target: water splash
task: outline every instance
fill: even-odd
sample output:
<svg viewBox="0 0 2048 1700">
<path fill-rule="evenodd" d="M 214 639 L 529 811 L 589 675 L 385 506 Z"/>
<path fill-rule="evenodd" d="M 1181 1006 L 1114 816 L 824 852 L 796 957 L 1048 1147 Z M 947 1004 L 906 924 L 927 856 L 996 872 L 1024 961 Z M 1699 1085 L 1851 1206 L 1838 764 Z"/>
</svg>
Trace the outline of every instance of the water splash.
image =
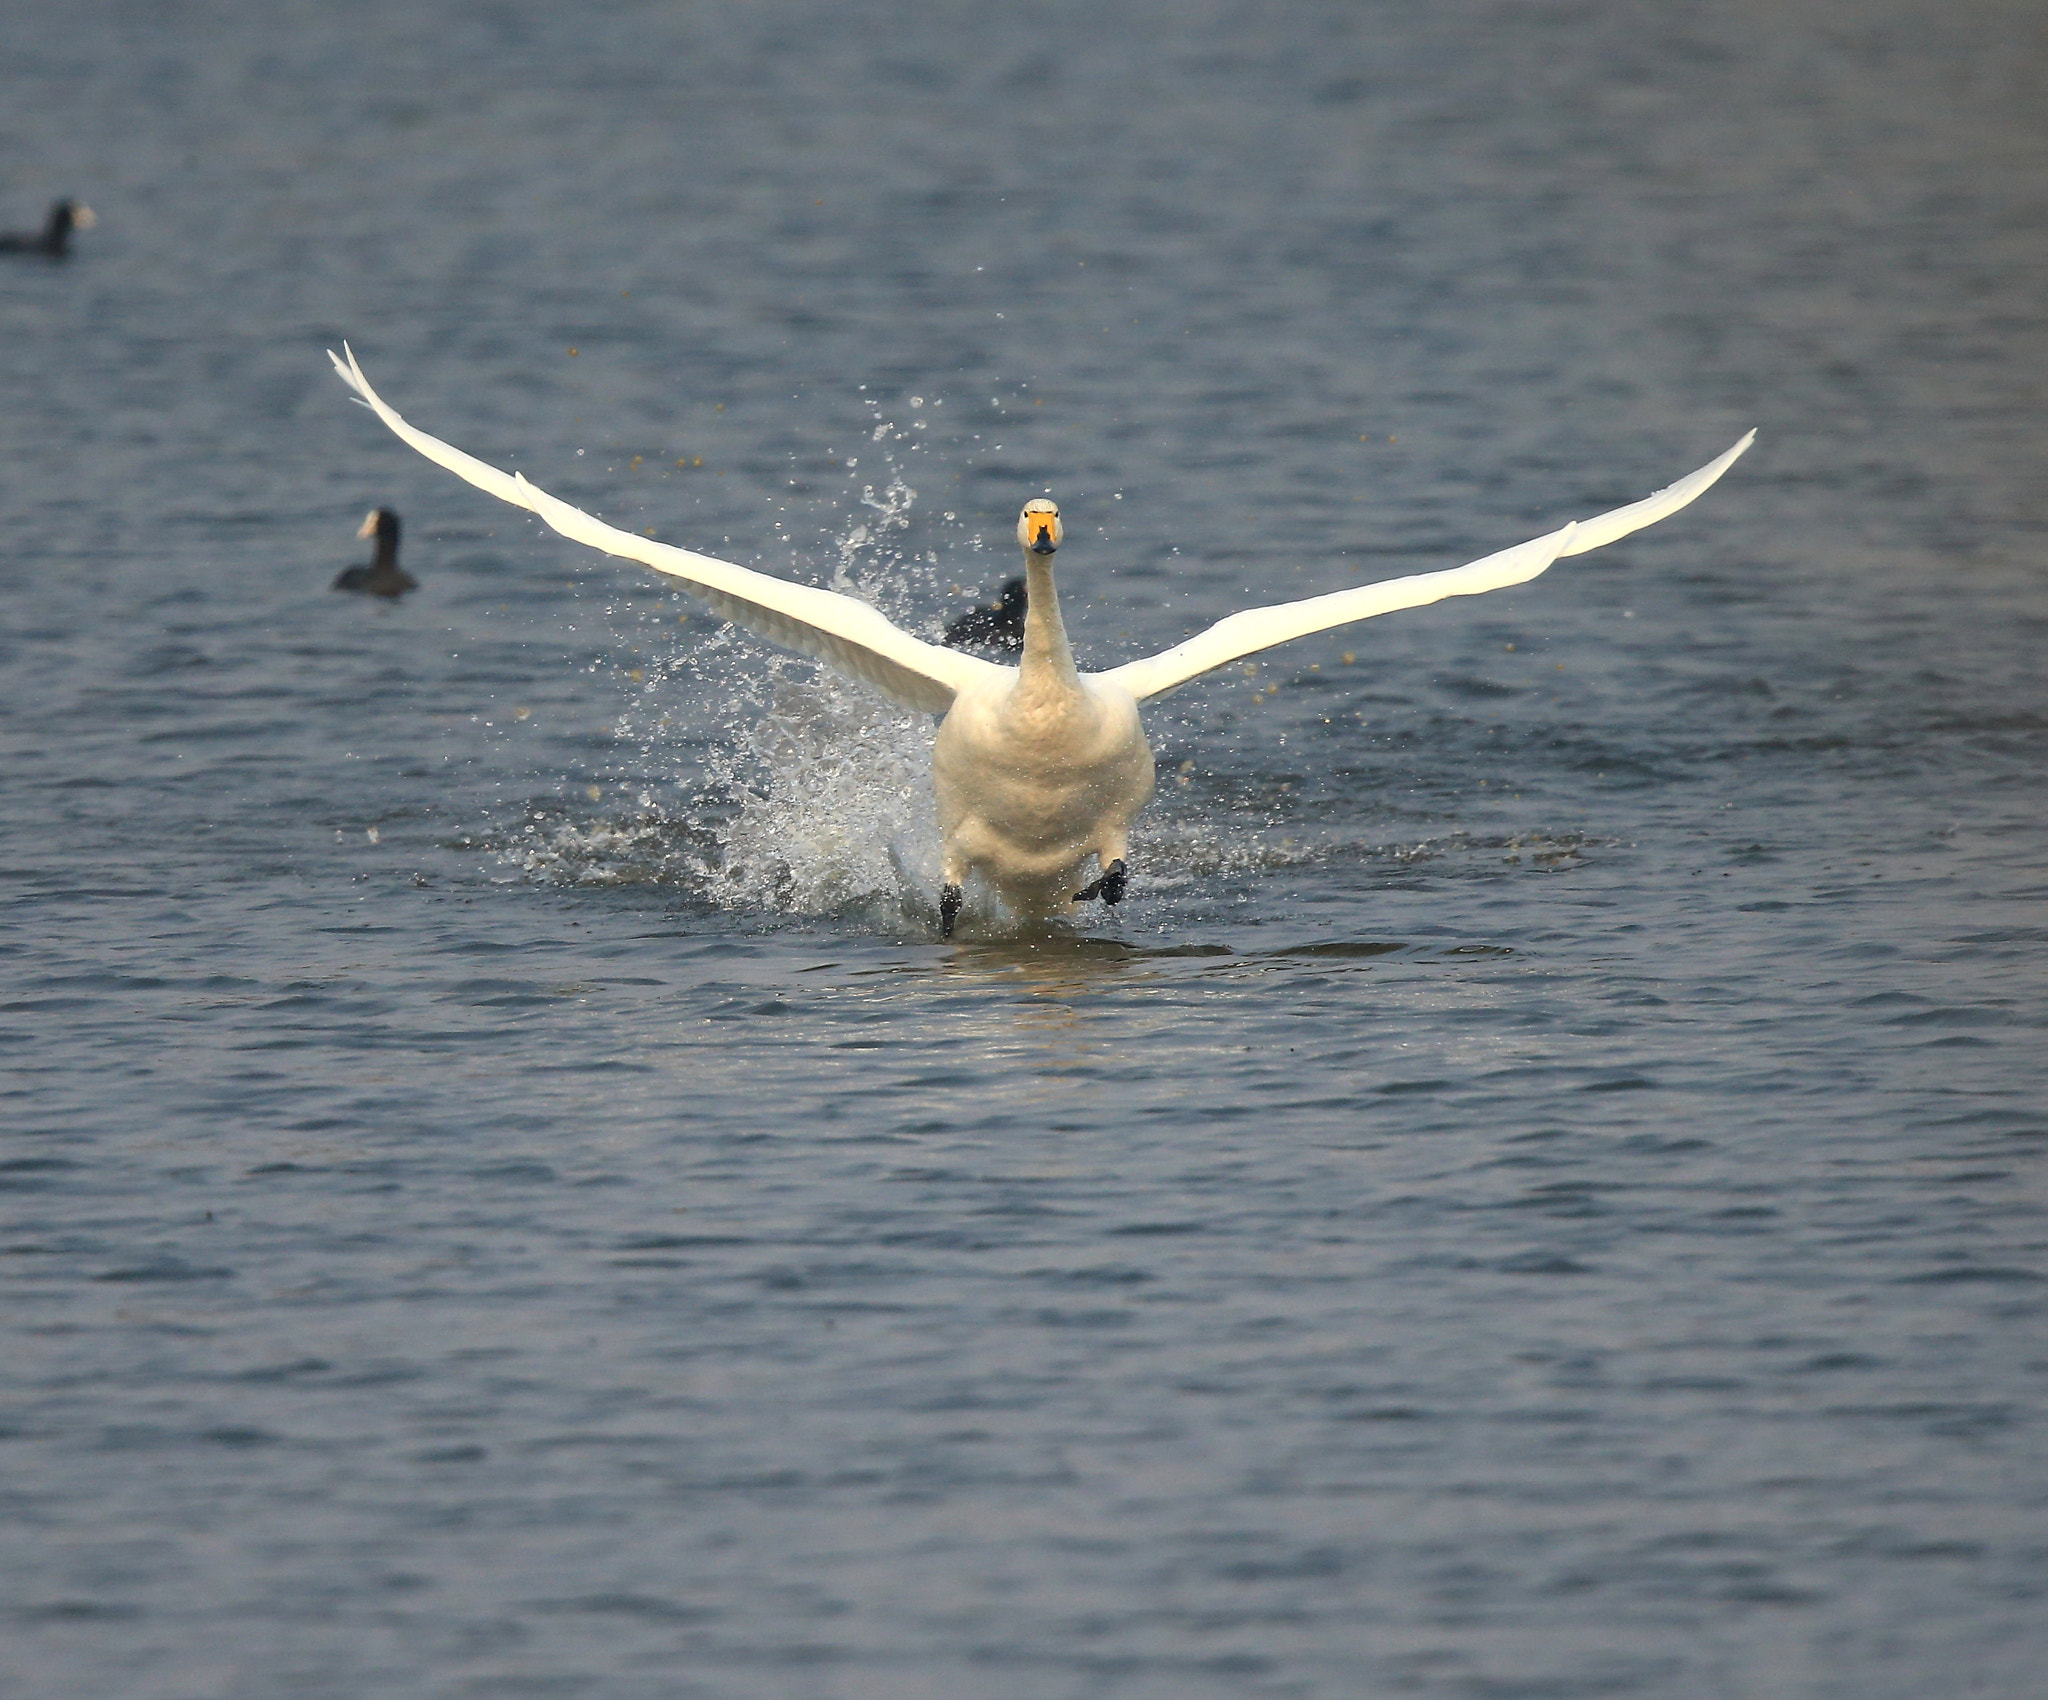
<svg viewBox="0 0 2048 1700">
<path fill-rule="evenodd" d="M 661 884 L 730 911 L 869 917 L 884 925 L 930 916 L 939 880 L 939 837 L 929 772 L 934 728 L 927 718 L 895 709 L 869 691 L 724 627 L 649 625 L 644 603 L 609 609 L 615 630 L 634 620 L 631 667 L 598 666 L 635 686 L 613 725 L 614 739 L 634 757 L 623 790 L 635 803 L 588 818 L 535 808 L 499 849 L 528 879 L 579 885 Z M 917 494 L 901 458 L 920 442 L 876 415 L 869 421 L 865 477 L 848 461 L 848 486 L 822 538 L 832 588 L 869 602 L 909 629 L 937 628 L 945 589 L 938 550 L 912 541 Z M 688 725 L 704 734 L 685 752 L 676 728 Z"/>
<path fill-rule="evenodd" d="M 900 914 L 928 909 L 938 884 L 940 847 L 930 775 L 933 728 L 927 718 L 894 709 L 865 689 L 820 671 L 809 677 L 779 677 L 764 714 L 737 729 L 737 737 L 707 762 L 710 790 L 731 800 L 731 811 L 718 832 L 720 859 L 710 893 L 722 906 L 820 914 L 870 908 Z"/>
<path fill-rule="evenodd" d="M 656 806 L 650 794 L 642 793 L 639 808 L 629 815 L 592 821 L 534 809 L 521 830 L 497 847 L 505 860 L 530 879 L 547 884 L 612 886 L 653 885 L 699 891 L 704 886 L 707 867 L 715 851 L 715 842 L 699 828 Z"/>
</svg>

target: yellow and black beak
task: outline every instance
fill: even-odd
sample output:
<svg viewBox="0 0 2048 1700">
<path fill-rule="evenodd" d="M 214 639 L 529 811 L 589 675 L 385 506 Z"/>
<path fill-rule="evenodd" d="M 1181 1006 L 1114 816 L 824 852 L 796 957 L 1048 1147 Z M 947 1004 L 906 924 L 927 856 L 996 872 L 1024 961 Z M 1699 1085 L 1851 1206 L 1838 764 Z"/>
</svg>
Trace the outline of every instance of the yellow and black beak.
<svg viewBox="0 0 2048 1700">
<path fill-rule="evenodd" d="M 1057 550 L 1063 537 L 1058 510 L 1054 504 L 1042 500 L 1028 504 L 1020 516 L 1018 531 L 1019 540 L 1027 551 L 1036 554 L 1051 554 Z"/>
</svg>

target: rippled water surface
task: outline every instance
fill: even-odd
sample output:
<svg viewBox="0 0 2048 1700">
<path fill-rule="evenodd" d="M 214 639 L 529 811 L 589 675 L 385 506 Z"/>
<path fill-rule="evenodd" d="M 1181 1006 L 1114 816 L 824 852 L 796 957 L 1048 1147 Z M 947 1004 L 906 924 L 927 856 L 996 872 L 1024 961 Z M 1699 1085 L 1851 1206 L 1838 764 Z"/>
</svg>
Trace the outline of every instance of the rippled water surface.
<svg viewBox="0 0 2048 1700">
<path fill-rule="evenodd" d="M 1202 5 L 80 4 L 13 16 L 0 110 L 6 224 L 71 193 L 101 214 L 67 265 L 11 259 L 0 274 L 1 696 L 0 1127 L 0 1695 L 34 1700 L 557 1695 L 721 1700 L 2032 1696 L 2048 1654 L 2043 769 L 2048 630 L 2048 31 L 2019 3 Z M 1017 504 L 1049 489 L 1069 520 L 1061 575 L 1084 661 L 1148 653 L 1233 608 L 1456 563 L 1652 490 L 1757 425 L 1757 449 L 1692 510 L 1521 588 L 1328 633 L 1178 693 L 1152 719 L 1163 774 L 1121 909 L 1023 938 L 985 911 L 939 942 L 926 728 L 735 635 L 648 573 L 577 550 L 414 457 L 344 397 L 321 352 L 344 337 L 414 419 L 633 528 L 863 595 L 928 632 L 1011 570 Z M 329 592 L 371 504 L 398 508 L 419 593 L 392 607 Z"/>
</svg>

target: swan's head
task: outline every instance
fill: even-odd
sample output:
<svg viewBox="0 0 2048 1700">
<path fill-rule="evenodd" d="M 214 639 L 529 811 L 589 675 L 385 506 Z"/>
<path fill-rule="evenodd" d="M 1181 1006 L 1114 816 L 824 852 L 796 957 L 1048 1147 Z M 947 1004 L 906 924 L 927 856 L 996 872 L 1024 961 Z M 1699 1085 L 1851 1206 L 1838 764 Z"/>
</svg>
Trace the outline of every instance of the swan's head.
<svg viewBox="0 0 2048 1700">
<path fill-rule="evenodd" d="M 1049 555 L 1055 552 L 1061 543 L 1063 535 L 1059 513 L 1055 504 L 1046 499 L 1037 499 L 1026 504 L 1021 513 L 1017 533 L 1019 541 L 1028 553 Z"/>
</svg>

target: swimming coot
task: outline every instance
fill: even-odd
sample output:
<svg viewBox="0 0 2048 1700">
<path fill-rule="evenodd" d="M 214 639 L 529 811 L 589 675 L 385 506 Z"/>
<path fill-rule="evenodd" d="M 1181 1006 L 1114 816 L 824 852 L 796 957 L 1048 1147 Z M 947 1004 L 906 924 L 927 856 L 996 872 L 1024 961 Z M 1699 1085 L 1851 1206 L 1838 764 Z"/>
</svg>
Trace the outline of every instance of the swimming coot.
<svg viewBox="0 0 2048 1700">
<path fill-rule="evenodd" d="M 1026 603 L 1026 580 L 1017 576 L 1004 582 L 995 602 L 975 607 L 951 622 L 945 630 L 945 642 L 953 647 L 989 650 L 1010 654 L 1020 653 L 1023 643 Z"/>
<path fill-rule="evenodd" d="M 43 230 L 39 233 L 16 232 L 0 233 L 0 253 L 34 255 L 61 261 L 68 256 L 69 239 L 73 230 L 91 229 L 98 221 L 90 208 L 68 198 L 58 200 L 51 208 Z"/>
<path fill-rule="evenodd" d="M 360 538 L 376 538 L 375 557 L 370 564 L 348 567 L 334 580 L 333 589 L 396 598 L 417 586 L 417 580 L 400 568 L 397 557 L 400 528 L 399 516 L 389 508 L 379 507 L 369 513 L 356 535 Z"/>
</svg>

